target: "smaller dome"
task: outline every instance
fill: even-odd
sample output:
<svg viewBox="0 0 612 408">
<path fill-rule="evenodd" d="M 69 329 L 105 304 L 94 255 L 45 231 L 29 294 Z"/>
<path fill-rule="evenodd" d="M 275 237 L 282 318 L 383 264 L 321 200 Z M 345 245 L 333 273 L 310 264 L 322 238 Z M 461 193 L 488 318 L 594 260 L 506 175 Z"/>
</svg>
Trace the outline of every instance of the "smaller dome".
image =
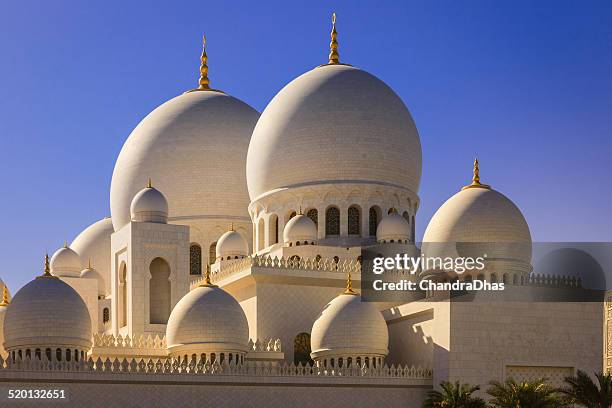
<svg viewBox="0 0 612 408">
<path fill-rule="evenodd" d="M 16 293 L 6 311 L 4 322 L 4 347 L 8 353 L 14 350 L 41 348 L 58 348 L 85 351 L 91 348 L 92 329 L 91 319 L 86 304 L 77 292 L 69 285 L 49 273 L 47 256 L 45 274 L 36 278 L 27 284 Z"/>
<path fill-rule="evenodd" d="M 373 303 L 362 302 L 359 294 L 345 292 L 332 300 L 323 310 L 313 325 L 311 335 L 311 357 L 317 362 L 328 358 L 351 357 L 371 358 L 384 357 L 388 354 L 388 329 L 385 319 Z"/>
<path fill-rule="evenodd" d="M 218 239 L 216 247 L 216 261 L 240 258 L 247 257 L 249 250 L 247 242 L 243 236 L 239 232 L 232 230 L 226 232 Z"/>
<path fill-rule="evenodd" d="M 387 243 L 391 242 L 400 243 L 404 243 L 410 241 L 411 232 L 411 228 L 407 220 L 395 211 L 392 211 L 391 213 L 383 217 L 377 227 L 376 233 L 377 241 L 380 243 Z"/>
<path fill-rule="evenodd" d="M 87 268 L 81 271 L 80 277 L 87 279 L 93 279 L 97 280 L 98 284 L 98 296 L 106 297 L 105 281 L 102 276 L 96 269 L 92 268 L 90 263 Z"/>
<path fill-rule="evenodd" d="M 145 188 L 137 193 L 132 200 L 130 208 L 132 221 L 142 222 L 163 223 L 167 223 L 168 213 L 168 203 L 164 195 L 158 190 L 152 187 L 150 180 L 149 185 Z"/>
<path fill-rule="evenodd" d="M 317 226 L 307 215 L 299 214 L 295 216 L 285 225 L 283 233 L 284 243 L 286 244 L 305 243 L 312 244 L 317 241 Z"/>
<path fill-rule="evenodd" d="M 66 244 L 63 247 L 57 250 L 52 257 L 50 265 L 51 269 L 51 273 L 55 276 L 64 277 L 79 277 L 83 266 L 80 256 Z"/>
<path fill-rule="evenodd" d="M 249 337 L 249 328 L 246 316 L 239 303 L 230 295 L 218 287 L 208 283 L 195 288 L 182 298 L 173 309 L 169 318 L 166 331 L 167 346 L 172 356 L 177 356 L 206 353 L 234 353 L 243 354 L 247 352 Z"/>
</svg>

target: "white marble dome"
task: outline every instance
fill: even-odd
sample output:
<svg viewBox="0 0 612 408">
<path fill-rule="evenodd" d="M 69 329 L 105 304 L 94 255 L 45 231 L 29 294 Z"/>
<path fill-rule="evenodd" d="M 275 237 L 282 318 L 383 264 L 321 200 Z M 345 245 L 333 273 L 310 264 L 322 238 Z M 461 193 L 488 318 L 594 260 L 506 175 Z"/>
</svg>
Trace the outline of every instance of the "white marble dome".
<svg viewBox="0 0 612 408">
<path fill-rule="evenodd" d="M 411 228 L 407 220 L 395 211 L 392 211 L 391 213 L 384 216 L 378 224 L 376 232 L 377 241 L 380 243 L 387 243 L 391 242 L 398 243 L 405 243 L 410 240 L 411 234 Z"/>
<path fill-rule="evenodd" d="M 161 105 L 143 119 L 127 139 L 116 162 L 111 183 L 110 202 L 114 229 L 118 230 L 130 221 L 130 204 L 134 196 L 146 183 L 150 176 L 155 186 L 166 195 L 170 208 L 169 219 L 209 216 L 248 217 L 247 209 L 249 202 L 246 186 L 245 163 L 248 144 L 259 113 L 242 101 L 220 92 L 208 91 L 199 91 L 182 94 Z"/>
<path fill-rule="evenodd" d="M 94 265 L 96 270 L 102 277 L 104 281 L 104 287 L 105 293 L 110 294 L 111 248 L 111 236 L 114 231 L 111 219 L 109 216 L 92 224 L 83 230 L 72 242 L 70 246 L 80 257 L 86 264 L 89 260 Z"/>
<path fill-rule="evenodd" d="M 194 353 L 246 353 L 249 339 L 249 328 L 246 316 L 239 303 L 228 293 L 216 286 L 209 285 L 194 288 L 178 302 L 172 311 L 167 324 L 166 335 L 167 345 L 171 355 L 180 356 L 184 354 L 190 355 Z"/>
<path fill-rule="evenodd" d="M 283 238 L 285 244 L 306 243 L 311 244 L 317 242 L 317 228 L 314 222 L 307 215 L 299 214 L 290 219 L 284 227 Z"/>
<path fill-rule="evenodd" d="M 105 297 L 106 295 L 105 282 L 98 270 L 95 269 L 89 266 L 81 272 L 80 277 L 86 279 L 93 279 L 97 281 L 98 287 L 98 297 Z"/>
<path fill-rule="evenodd" d="M 56 251 L 53 255 L 50 262 L 51 272 L 54 276 L 67 277 L 79 277 L 83 266 L 82 260 L 81 259 L 77 252 L 76 252 L 66 244 Z"/>
<path fill-rule="evenodd" d="M 421 146 L 418 133 L 410 113 L 402 101 L 389 86 L 374 76 L 362 70 L 346 65 L 324 65 L 307 72 L 285 86 L 272 100 L 262 114 L 253 132 L 247 155 L 247 178 L 249 194 L 252 202 L 265 195 L 280 189 L 313 185 L 360 182 L 403 188 L 417 194 L 421 173 Z"/>
<path fill-rule="evenodd" d="M 323 310 L 313 325 L 311 335 L 311 356 L 316 361 L 334 357 L 371 357 L 385 357 L 388 353 L 388 329 L 385 319 L 375 305 L 369 302 L 362 302 L 360 295 L 343 293 L 332 300 Z"/>
<path fill-rule="evenodd" d="M 92 343 L 92 327 L 90 315 L 84 301 L 72 287 L 58 278 L 49 275 L 38 277 L 24 286 L 14 296 L 6 312 L 4 322 L 4 347 L 7 351 L 38 348 L 53 348 L 89 350 Z"/>
<path fill-rule="evenodd" d="M 168 203 L 163 193 L 150 185 L 143 189 L 136 194 L 133 199 L 130 206 L 131 220 L 141 222 L 166 223 L 168 216 Z"/>
<path fill-rule="evenodd" d="M 488 262 L 497 260 L 522 263 L 526 269 L 530 269 L 531 255 L 531 236 L 528 224 L 520 210 L 511 200 L 501 193 L 490 188 L 476 187 L 461 190 L 446 201 L 435 213 L 427 226 L 423 239 L 422 252 L 429 257 L 483 256 L 486 252 Z"/>
<path fill-rule="evenodd" d="M 216 249 L 216 261 L 247 257 L 249 251 L 248 244 L 245 238 L 238 232 L 234 230 L 231 230 L 224 233 L 217 242 Z"/>
</svg>

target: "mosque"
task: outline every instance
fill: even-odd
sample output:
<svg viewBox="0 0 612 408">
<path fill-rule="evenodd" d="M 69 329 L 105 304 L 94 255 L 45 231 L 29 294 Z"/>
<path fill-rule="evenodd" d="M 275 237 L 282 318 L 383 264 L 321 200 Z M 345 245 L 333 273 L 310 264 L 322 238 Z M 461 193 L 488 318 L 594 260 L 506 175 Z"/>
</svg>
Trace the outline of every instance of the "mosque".
<svg viewBox="0 0 612 408">
<path fill-rule="evenodd" d="M 408 108 L 391 88 L 375 76 L 340 60 L 334 15 L 329 60 L 288 83 L 260 114 L 246 103 L 210 86 L 206 50 L 202 52 L 199 85 L 164 103 L 147 115 L 129 135 L 116 161 L 110 188 L 111 216 L 95 222 L 45 260 L 43 272 L 11 297 L 5 284 L 0 309 L 0 383 L 14 389 L 50 388 L 64 390 L 73 406 L 168 406 L 201 406 L 202 400 L 220 406 L 370 406 L 383 402 L 391 406 L 420 407 L 426 393 L 445 380 L 485 385 L 491 380 L 547 378 L 555 384 L 578 369 L 601 372 L 605 345 L 603 305 L 596 302 L 453 302 L 443 293 L 408 302 L 363 302 L 360 295 L 362 250 L 367 249 L 397 253 L 420 253 L 415 234 L 422 161 L 420 137 Z M 466 179 L 473 181 L 450 197 L 430 220 L 423 238 L 424 243 L 473 242 L 519 243 L 531 247 L 531 233 L 522 212 L 506 195 L 481 182 L 477 160 L 472 173 L 466 164 Z M 482 274 L 487 281 L 504 281 L 512 292 L 526 291 L 539 281 L 532 273 L 530 250 L 501 250 L 492 256 Z M 554 291 L 559 287 L 581 289 L 575 280 L 559 279 L 545 283 Z"/>
</svg>

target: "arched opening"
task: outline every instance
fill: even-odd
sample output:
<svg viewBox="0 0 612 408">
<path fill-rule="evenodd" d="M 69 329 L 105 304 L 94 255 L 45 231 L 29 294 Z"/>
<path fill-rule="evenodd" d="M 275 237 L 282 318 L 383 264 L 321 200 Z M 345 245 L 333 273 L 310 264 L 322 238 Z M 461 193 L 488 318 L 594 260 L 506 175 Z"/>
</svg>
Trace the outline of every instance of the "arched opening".
<svg viewBox="0 0 612 408">
<path fill-rule="evenodd" d="M 325 231 L 327 236 L 340 235 L 340 210 L 336 207 L 330 207 L 326 210 Z"/>
<path fill-rule="evenodd" d="M 378 206 L 374 206 L 369 209 L 369 235 L 372 236 L 376 236 L 376 230 L 381 217 L 381 211 L 379 207 Z"/>
<path fill-rule="evenodd" d="M 195 243 L 190 244 L 190 275 L 202 275 L 202 250 L 199 244 Z"/>
<path fill-rule="evenodd" d="M 286 220 L 287 222 L 297 215 L 296 211 L 291 211 Z"/>
<path fill-rule="evenodd" d="M 298 365 L 299 364 L 305 365 L 307 364 L 311 366 L 313 365 L 313 361 L 310 355 L 311 352 L 310 335 L 309 333 L 300 333 L 294 337 L 294 364 Z"/>
<path fill-rule="evenodd" d="M 361 220 L 360 213 L 360 209 L 354 205 L 348 208 L 348 235 L 360 235 Z"/>
<path fill-rule="evenodd" d="M 265 223 L 263 218 L 259 218 L 261 219 L 258 222 L 258 238 L 258 250 L 262 250 L 265 246 Z"/>
<path fill-rule="evenodd" d="M 108 307 L 105 307 L 103 310 L 103 324 L 107 324 L 110 320 L 110 311 Z"/>
<path fill-rule="evenodd" d="M 209 247 L 209 253 L 208 264 L 211 265 L 214 263 L 215 263 L 216 257 L 216 247 L 217 243 L 215 240 Z"/>
<path fill-rule="evenodd" d="M 412 218 L 411 227 L 411 237 L 413 243 L 415 240 L 415 218 L 413 214 Z"/>
<path fill-rule="evenodd" d="M 318 210 L 315 208 L 308 210 L 306 214 L 308 218 L 310 218 L 315 224 L 318 228 Z"/>
<path fill-rule="evenodd" d="M 404 211 L 402 215 L 402 216 L 409 224 L 411 223 L 410 220 L 410 216 L 408 212 L 406 211 Z"/>
<path fill-rule="evenodd" d="M 119 304 L 119 327 L 123 327 L 127 325 L 127 267 L 124 261 L 120 266 L 119 277 L 119 291 L 120 295 Z"/>
<path fill-rule="evenodd" d="M 150 265 L 150 270 L 149 301 L 150 305 L 149 309 L 150 313 L 149 320 L 151 324 L 166 324 L 171 310 L 171 285 L 169 280 L 171 271 L 168 263 L 163 258 L 155 258 Z"/>
<path fill-rule="evenodd" d="M 269 219 L 269 232 L 270 246 L 279 242 L 279 233 L 278 228 L 279 224 L 278 221 L 278 217 L 276 214 L 272 214 Z"/>
</svg>

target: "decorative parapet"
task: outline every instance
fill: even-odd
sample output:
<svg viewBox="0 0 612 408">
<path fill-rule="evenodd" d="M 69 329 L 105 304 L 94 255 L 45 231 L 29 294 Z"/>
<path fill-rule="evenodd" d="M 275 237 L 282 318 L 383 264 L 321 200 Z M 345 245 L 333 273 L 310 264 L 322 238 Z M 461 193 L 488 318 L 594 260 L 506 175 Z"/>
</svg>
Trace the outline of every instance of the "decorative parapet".
<svg viewBox="0 0 612 408">
<path fill-rule="evenodd" d="M 582 288 L 580 277 L 572 276 L 538 274 L 533 273 L 528 276 L 527 280 L 523 281 L 522 284 L 536 286 L 553 287 L 576 288 Z"/>
<path fill-rule="evenodd" d="M 167 349 L 165 336 L 154 335 L 148 334 L 134 335 L 132 339 L 128 334 L 124 337 L 120 335 L 116 336 L 108 334 L 97 334 L 99 333 L 93 335 L 93 347 L 116 348 L 135 348 L 158 349 Z"/>
<path fill-rule="evenodd" d="M 193 360 L 189 361 L 166 358 L 121 358 L 92 359 L 77 361 L 49 361 L 44 354 L 42 359 L 28 358 L 12 360 L 11 357 L 7 360 L 0 358 L 0 373 L 32 371 L 73 372 L 84 372 L 92 374 L 123 374 L 122 378 L 129 379 L 125 374 L 177 375 L 238 376 L 271 377 L 292 376 L 318 378 L 323 377 L 346 377 L 353 378 L 360 377 L 424 380 L 432 380 L 432 370 L 422 367 L 394 365 L 375 368 L 371 367 L 327 368 L 306 365 L 259 361 L 253 361 L 238 365 L 234 362 L 213 363 Z"/>
<path fill-rule="evenodd" d="M 250 339 L 248 344 L 249 352 L 282 352 L 281 345 L 281 341 L 279 338 L 275 339 L 271 338 L 269 339 L 265 339 L 261 340 L 257 339 L 254 343 L 252 339 Z"/>
<path fill-rule="evenodd" d="M 93 337 L 93 345 L 90 353 L 93 358 L 100 357 L 165 357 L 167 354 L 167 349 L 165 336 L 146 334 L 135 335 L 131 338 L 128 334 L 124 337 L 120 335 L 116 336 L 108 334 L 100 334 L 96 333 Z"/>
<path fill-rule="evenodd" d="M 211 281 L 218 282 L 226 278 L 251 267 L 303 270 L 323 271 L 328 272 L 336 272 L 342 274 L 350 272 L 354 274 L 359 274 L 361 270 L 361 265 L 359 260 L 341 260 L 337 262 L 331 258 L 322 259 L 304 258 L 293 256 L 289 258 L 253 255 L 238 260 L 228 261 L 223 263 L 216 269 L 211 272 Z M 190 283 L 190 290 L 200 285 L 204 278 L 202 277 Z"/>
</svg>

